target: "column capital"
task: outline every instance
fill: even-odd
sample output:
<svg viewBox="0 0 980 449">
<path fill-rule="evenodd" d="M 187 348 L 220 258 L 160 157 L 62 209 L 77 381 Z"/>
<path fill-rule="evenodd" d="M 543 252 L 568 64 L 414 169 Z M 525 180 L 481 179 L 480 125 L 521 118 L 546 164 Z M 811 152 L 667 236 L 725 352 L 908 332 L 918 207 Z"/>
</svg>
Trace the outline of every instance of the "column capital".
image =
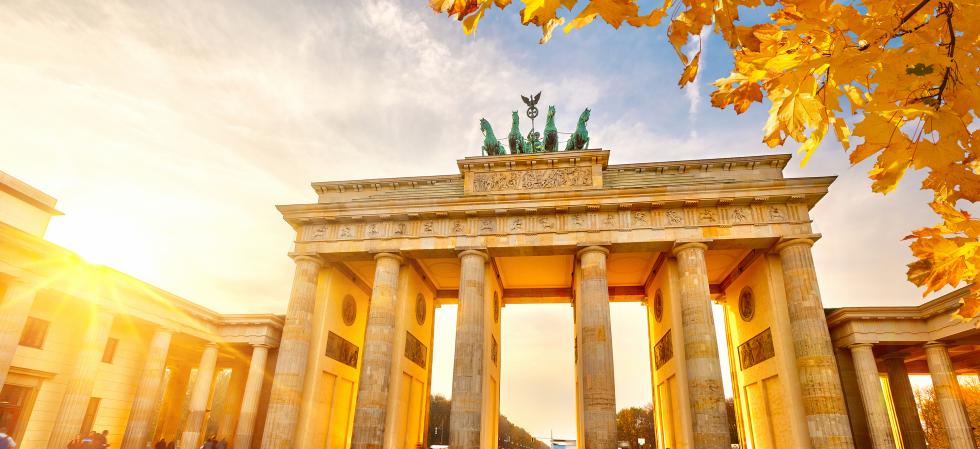
<svg viewBox="0 0 980 449">
<path fill-rule="evenodd" d="M 374 260 L 379 261 L 382 259 L 392 259 L 396 261 L 400 264 L 404 263 L 404 258 L 396 253 L 388 252 L 379 252 L 374 255 Z"/>
<path fill-rule="evenodd" d="M 609 249 L 603 246 L 594 245 L 590 245 L 579 250 L 576 254 L 576 258 L 581 258 L 585 254 L 593 252 L 599 252 L 604 254 L 602 255 L 607 255 L 611 252 Z"/>
<path fill-rule="evenodd" d="M 946 344 L 941 342 L 935 341 L 927 341 L 923 346 L 924 349 L 937 348 L 946 348 L 947 346 Z"/>
<path fill-rule="evenodd" d="M 697 248 L 703 251 L 707 251 L 708 247 L 706 243 L 698 241 L 694 241 L 692 242 L 675 242 L 673 247 L 671 251 L 671 254 L 676 257 L 679 253 L 688 249 L 692 249 Z"/>
<path fill-rule="evenodd" d="M 872 343 L 854 343 L 849 345 L 848 344 L 848 348 L 852 350 L 854 349 L 863 348 L 869 348 L 869 349 L 873 348 L 874 344 Z"/>
<path fill-rule="evenodd" d="M 782 237 L 772 249 L 773 252 L 779 253 L 784 249 L 792 246 L 801 245 L 805 245 L 811 248 L 821 236 L 820 234 L 804 234 L 806 235 L 786 236 Z"/>
<path fill-rule="evenodd" d="M 484 250 L 474 249 L 466 249 L 459 252 L 457 256 L 461 259 L 465 256 L 469 255 L 473 255 L 481 257 L 485 260 L 489 260 L 489 256 Z"/>
<path fill-rule="evenodd" d="M 250 343 L 250 345 L 253 349 L 260 348 L 271 349 L 272 347 L 273 346 L 267 343 Z"/>
<path fill-rule="evenodd" d="M 322 259 L 318 255 L 312 254 L 293 254 L 289 256 L 297 263 L 297 264 L 301 262 L 310 262 L 315 263 L 318 267 L 322 267 L 324 263 Z"/>
</svg>

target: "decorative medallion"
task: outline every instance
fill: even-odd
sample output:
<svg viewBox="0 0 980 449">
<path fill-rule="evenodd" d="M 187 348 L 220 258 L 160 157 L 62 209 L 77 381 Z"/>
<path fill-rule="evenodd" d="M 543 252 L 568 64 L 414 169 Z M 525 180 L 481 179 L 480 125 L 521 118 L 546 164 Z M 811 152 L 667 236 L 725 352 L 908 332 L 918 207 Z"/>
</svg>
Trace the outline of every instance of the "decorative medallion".
<svg viewBox="0 0 980 449">
<path fill-rule="evenodd" d="M 419 325 L 425 324 L 427 312 L 426 303 L 424 296 L 420 293 L 416 297 L 415 311 L 416 319 Z"/>
<path fill-rule="evenodd" d="M 740 292 L 738 305 L 739 309 L 739 313 L 742 319 L 747 322 L 751 321 L 754 318 L 755 306 L 754 296 L 751 287 L 746 287 Z"/>
<path fill-rule="evenodd" d="M 663 313 L 663 299 L 662 292 L 658 289 L 655 294 L 654 302 L 653 306 L 654 310 L 654 317 L 657 322 L 661 322 Z"/>
<path fill-rule="evenodd" d="M 342 305 L 342 318 L 345 325 L 349 326 L 353 325 L 356 319 L 357 313 L 357 306 L 356 301 L 350 294 L 344 297 Z"/>
<path fill-rule="evenodd" d="M 498 293 L 494 291 L 493 306 L 494 322 L 497 323 L 499 322 L 500 309 L 499 304 L 499 300 Z"/>
</svg>

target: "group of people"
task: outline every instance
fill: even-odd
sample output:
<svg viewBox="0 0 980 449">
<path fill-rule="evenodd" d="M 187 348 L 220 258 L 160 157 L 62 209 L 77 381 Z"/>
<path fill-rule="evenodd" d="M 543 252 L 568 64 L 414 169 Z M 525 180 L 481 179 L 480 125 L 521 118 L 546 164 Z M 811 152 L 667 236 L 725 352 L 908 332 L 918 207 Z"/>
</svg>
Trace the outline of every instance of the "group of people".
<svg viewBox="0 0 980 449">
<path fill-rule="evenodd" d="M 213 435 L 205 439 L 205 440 L 200 449 L 228 449 L 228 441 L 223 437 L 220 441 Z M 175 441 L 168 442 L 162 438 L 154 444 L 154 449 L 175 449 Z"/>
<path fill-rule="evenodd" d="M 107 442 L 108 430 L 104 430 L 103 432 L 99 433 L 92 431 L 87 435 L 79 434 L 67 444 L 67 449 L 104 449 L 111 445 Z"/>
</svg>

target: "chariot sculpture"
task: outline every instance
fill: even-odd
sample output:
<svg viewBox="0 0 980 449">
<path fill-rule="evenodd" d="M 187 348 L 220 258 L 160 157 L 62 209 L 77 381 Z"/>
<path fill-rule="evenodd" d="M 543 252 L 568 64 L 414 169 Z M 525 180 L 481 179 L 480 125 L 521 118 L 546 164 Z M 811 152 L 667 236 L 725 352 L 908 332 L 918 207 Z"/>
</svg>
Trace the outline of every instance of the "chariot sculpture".
<svg viewBox="0 0 980 449">
<path fill-rule="evenodd" d="M 506 138 L 506 144 L 510 154 L 526 154 L 559 151 L 559 134 L 566 134 L 570 135 L 565 143 L 565 151 L 574 151 L 588 149 L 589 137 L 586 124 L 590 116 L 590 109 L 586 108 L 579 117 L 576 128 L 573 133 L 560 133 L 555 124 L 556 109 L 553 105 L 548 107 L 545 127 L 542 134 L 535 129 L 534 120 L 538 115 L 539 111 L 536 105 L 540 99 L 541 91 L 536 94 L 521 97 L 527 106 L 526 115 L 532 122 L 530 130 L 525 137 L 521 132 L 519 115 L 518 111 L 513 111 L 511 129 Z M 480 127 L 484 137 L 481 154 L 491 156 L 508 154 L 500 140 L 496 137 L 488 120 L 481 118 Z"/>
</svg>

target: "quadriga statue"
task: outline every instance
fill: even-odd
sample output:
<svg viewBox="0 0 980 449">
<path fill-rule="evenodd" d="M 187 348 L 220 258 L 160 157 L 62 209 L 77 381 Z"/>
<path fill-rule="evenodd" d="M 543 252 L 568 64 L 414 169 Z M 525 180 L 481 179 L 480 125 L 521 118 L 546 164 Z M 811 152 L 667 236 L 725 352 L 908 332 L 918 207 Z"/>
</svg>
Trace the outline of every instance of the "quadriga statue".
<svg viewBox="0 0 980 449">
<path fill-rule="evenodd" d="M 491 126 L 485 118 L 481 118 L 480 123 L 481 130 L 484 135 L 484 142 L 482 148 L 483 155 L 493 156 L 505 154 L 503 147 L 497 139 L 494 134 Z"/>
<path fill-rule="evenodd" d="M 581 114 L 577 123 L 577 126 L 574 132 L 570 137 L 565 147 L 565 151 L 569 151 L 582 150 L 588 148 L 589 139 L 588 132 L 586 128 L 586 124 L 590 116 L 590 109 L 586 108 Z"/>
</svg>

